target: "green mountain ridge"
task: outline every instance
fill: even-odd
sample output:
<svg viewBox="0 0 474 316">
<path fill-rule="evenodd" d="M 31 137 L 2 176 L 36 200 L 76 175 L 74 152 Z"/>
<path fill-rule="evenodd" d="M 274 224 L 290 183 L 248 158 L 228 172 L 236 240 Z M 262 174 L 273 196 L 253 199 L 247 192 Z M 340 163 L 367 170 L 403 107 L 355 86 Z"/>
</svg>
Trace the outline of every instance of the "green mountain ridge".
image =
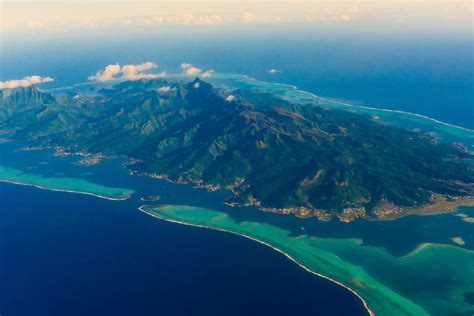
<svg viewBox="0 0 474 316">
<path fill-rule="evenodd" d="M 60 146 L 70 150 L 128 156 L 141 161 L 132 167 L 140 172 L 166 176 L 173 180 L 195 182 L 211 188 L 230 188 L 236 195 L 228 204 L 247 204 L 278 212 L 296 212 L 302 215 L 315 214 L 322 218 L 329 216 L 364 217 L 379 217 L 385 213 L 398 213 L 433 203 L 469 198 L 474 195 L 474 166 L 463 161 L 473 159 L 473 155 L 458 144 L 437 144 L 433 136 L 381 124 L 368 117 L 340 110 L 329 110 L 318 107 L 293 104 L 269 94 L 245 90 L 228 91 L 216 88 L 197 78 L 191 82 L 166 81 L 162 79 L 121 82 L 109 89 L 102 89 L 88 93 L 51 94 L 32 88 L 17 90 L 3 90 L 0 106 L 0 129 L 13 131 L 12 138 L 31 141 L 36 146 Z M 226 99 L 232 93 L 234 100 Z"/>
</svg>

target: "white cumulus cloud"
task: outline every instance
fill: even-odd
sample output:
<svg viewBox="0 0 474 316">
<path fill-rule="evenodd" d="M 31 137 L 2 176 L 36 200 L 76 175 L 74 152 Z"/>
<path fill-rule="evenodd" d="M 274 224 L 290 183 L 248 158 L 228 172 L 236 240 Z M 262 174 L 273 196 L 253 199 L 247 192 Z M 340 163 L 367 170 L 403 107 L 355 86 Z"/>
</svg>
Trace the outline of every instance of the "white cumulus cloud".
<svg viewBox="0 0 474 316">
<path fill-rule="evenodd" d="M 184 63 L 184 62 L 179 66 L 184 70 L 188 68 L 192 67 L 192 64 L 188 63 Z"/>
<path fill-rule="evenodd" d="M 196 75 L 200 73 L 201 73 L 201 69 L 200 69 L 196 67 L 191 67 L 187 69 L 186 70 L 186 74 L 189 75 Z"/>
<path fill-rule="evenodd" d="M 193 66 L 192 64 L 188 63 L 182 63 L 180 66 L 182 69 L 186 74 L 187 75 L 196 75 L 200 73 L 201 73 L 202 70 L 198 68 Z"/>
<path fill-rule="evenodd" d="M 211 77 L 214 73 L 214 71 L 212 69 L 204 71 L 201 69 L 196 67 L 190 63 L 186 63 L 185 62 L 181 63 L 180 67 L 186 75 L 192 76 L 196 76 L 199 75 L 199 76 L 204 78 Z"/>
<path fill-rule="evenodd" d="M 268 71 L 270 74 L 275 74 L 280 72 L 281 71 L 275 68 L 273 68 Z"/>
<path fill-rule="evenodd" d="M 50 77 L 42 77 L 37 75 L 33 75 L 31 76 L 27 76 L 22 79 L 15 80 L 1 81 L 0 82 L 0 89 L 11 89 L 21 87 L 28 87 L 32 85 L 55 81 L 54 80 L 54 79 Z"/>
<path fill-rule="evenodd" d="M 109 65 L 102 71 L 98 71 L 94 76 L 89 76 L 88 80 L 103 81 L 101 82 L 119 79 L 131 80 L 148 79 L 153 79 L 163 77 L 166 75 L 166 70 L 159 73 L 148 73 L 147 71 L 158 67 L 157 64 L 150 62 L 144 62 L 146 63 L 135 65 L 126 65 L 122 66 L 118 63 Z"/>
<path fill-rule="evenodd" d="M 111 64 L 107 66 L 106 67 L 103 71 L 99 71 L 93 76 L 89 76 L 88 78 L 89 80 L 104 81 L 109 81 L 115 79 L 117 79 L 113 77 L 120 73 L 121 69 L 121 67 L 118 63 L 116 64 Z"/>
</svg>

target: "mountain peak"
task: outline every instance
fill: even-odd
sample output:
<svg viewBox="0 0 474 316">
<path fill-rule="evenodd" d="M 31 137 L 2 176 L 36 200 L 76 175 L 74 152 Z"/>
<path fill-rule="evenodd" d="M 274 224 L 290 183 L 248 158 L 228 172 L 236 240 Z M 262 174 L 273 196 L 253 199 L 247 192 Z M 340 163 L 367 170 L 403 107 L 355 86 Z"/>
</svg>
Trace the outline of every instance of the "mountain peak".
<svg viewBox="0 0 474 316">
<path fill-rule="evenodd" d="M 470 158 L 469 153 L 454 146 L 436 145 L 426 135 L 380 124 L 364 116 L 341 110 L 323 110 L 319 107 L 310 107 L 286 101 L 274 95 L 250 90 L 233 92 L 241 101 L 231 106 L 223 97 L 228 92 L 198 78 L 188 82 L 167 83 L 175 86 L 177 91 L 173 97 L 153 93 L 141 82 L 131 82 L 114 86 L 112 95 L 101 98 L 91 98 L 80 106 L 47 106 L 56 100 L 51 94 L 32 88 L 19 90 L 4 100 L 6 106 L 0 108 L 0 128 L 16 130 L 18 140 L 26 135 L 31 139 L 63 147 L 128 156 L 141 160 L 133 167 L 140 172 L 165 174 L 171 179 L 187 179 L 211 186 L 231 188 L 236 195 L 230 203 L 253 205 L 277 212 L 296 212 L 302 209 L 308 214 L 332 216 L 378 217 L 393 211 L 403 213 L 441 199 L 467 201 L 474 198 L 474 173 L 471 165 L 458 162 Z M 415 164 L 420 158 L 423 152 L 423 164 Z M 80 104 L 71 99 L 70 104 Z M 37 105 L 37 111 L 29 111 Z"/>
<path fill-rule="evenodd" d="M 206 95 L 212 93 L 212 88 L 213 88 L 211 84 L 202 80 L 198 77 L 194 77 L 196 78 L 191 82 L 186 85 L 187 88 L 190 94 L 191 93 L 192 95 L 192 91 L 199 91 L 200 96 L 201 95 Z"/>
<path fill-rule="evenodd" d="M 28 104 L 34 103 L 43 104 L 52 103 L 55 99 L 51 94 L 45 91 L 40 89 L 33 85 L 29 87 L 21 87 L 13 89 L 3 90 L 2 95 L 3 102 L 13 105 Z"/>
</svg>

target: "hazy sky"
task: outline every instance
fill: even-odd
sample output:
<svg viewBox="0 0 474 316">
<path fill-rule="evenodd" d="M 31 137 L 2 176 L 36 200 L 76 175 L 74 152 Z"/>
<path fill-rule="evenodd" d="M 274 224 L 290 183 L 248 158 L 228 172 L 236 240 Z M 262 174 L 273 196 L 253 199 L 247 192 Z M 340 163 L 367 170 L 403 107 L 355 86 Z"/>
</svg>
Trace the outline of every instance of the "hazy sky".
<svg viewBox="0 0 474 316">
<path fill-rule="evenodd" d="M 159 29 L 164 26 L 194 25 L 211 28 L 229 25 L 234 26 L 269 23 L 288 24 L 301 24 L 310 27 L 333 24 L 349 28 L 392 30 L 435 30 L 472 32 L 473 23 L 474 5 L 472 1 L 438 0 L 405 1 L 400 0 L 358 1 L 273 1 L 265 0 L 248 2 L 236 0 L 216 1 L 212 2 L 199 0 L 178 1 L 84 0 L 80 1 L 70 0 L 31 1 L 19 0 L 0 0 L 1 18 L 0 24 L 3 35 L 19 32 L 43 32 L 60 33 L 74 30 L 88 31 L 88 30 L 134 28 L 143 29 Z"/>
<path fill-rule="evenodd" d="M 161 76 L 163 71 L 174 73 L 182 71 L 179 67 L 182 63 L 191 63 L 203 71 L 212 69 L 218 72 L 243 73 L 257 78 L 288 83 L 325 96 L 351 100 L 365 104 L 418 112 L 441 119 L 451 116 L 453 123 L 472 127 L 473 83 L 473 0 L 445 0 L 299 1 L 251 1 L 225 0 L 212 2 L 199 0 L 148 1 L 80 0 L 0 0 L 0 78 L 4 87 L 21 86 L 43 83 L 42 87 L 67 85 L 85 81 L 89 78 L 104 80 L 111 76 L 118 76 L 139 78 Z M 152 67 L 150 74 L 135 70 Z M 185 69 L 196 74 L 193 66 Z"/>
</svg>

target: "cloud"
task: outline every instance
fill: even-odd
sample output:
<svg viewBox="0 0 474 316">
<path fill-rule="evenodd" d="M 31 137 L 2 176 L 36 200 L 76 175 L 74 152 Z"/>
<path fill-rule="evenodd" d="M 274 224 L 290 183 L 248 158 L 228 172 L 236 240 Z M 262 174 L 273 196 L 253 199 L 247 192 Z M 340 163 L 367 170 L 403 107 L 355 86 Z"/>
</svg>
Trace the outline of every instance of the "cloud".
<svg viewBox="0 0 474 316">
<path fill-rule="evenodd" d="M 37 75 L 33 75 L 31 76 L 27 76 L 22 79 L 17 80 L 1 81 L 0 82 L 0 89 L 11 89 L 21 87 L 28 87 L 32 85 L 55 81 L 54 80 L 54 79 L 50 77 L 42 77 Z"/>
<path fill-rule="evenodd" d="M 157 90 L 158 92 L 167 93 L 171 91 L 174 91 L 175 89 L 176 88 L 172 88 L 169 86 L 164 86 L 162 87 L 161 87 Z"/>
<path fill-rule="evenodd" d="M 212 70 L 209 70 L 205 71 L 202 75 L 202 77 L 207 78 L 207 77 L 211 77 L 213 75 L 214 71 Z"/>
<path fill-rule="evenodd" d="M 183 17 L 179 18 L 178 19 L 184 24 L 190 24 L 207 25 L 211 25 L 218 24 L 223 22 L 223 18 L 221 16 L 217 15 L 210 15 L 200 16 L 196 17 L 192 15 L 184 15 Z"/>
<path fill-rule="evenodd" d="M 273 68 L 269 70 L 268 73 L 273 74 L 279 73 L 281 71 L 275 68 Z"/>
<path fill-rule="evenodd" d="M 187 75 L 196 75 L 200 73 L 201 73 L 202 70 L 198 68 L 193 66 L 192 64 L 188 63 L 182 63 L 180 66 L 186 74 Z"/>
<path fill-rule="evenodd" d="M 253 13 L 247 11 L 247 12 L 242 13 L 241 19 L 243 20 L 241 21 L 248 22 L 246 23 L 252 22 L 256 20 L 256 15 Z"/>
<path fill-rule="evenodd" d="M 163 77 L 166 75 L 166 71 L 159 73 L 149 73 L 145 72 L 158 67 L 157 64 L 150 62 L 144 62 L 146 63 L 135 65 L 126 65 L 122 66 L 118 63 L 109 65 L 102 71 L 98 71 L 94 76 L 89 76 L 88 79 L 102 82 L 120 79 L 128 80 L 153 79 Z"/>
<path fill-rule="evenodd" d="M 148 79 L 153 79 L 165 76 L 166 72 L 164 71 L 160 73 L 144 73 L 144 72 L 152 69 L 157 68 L 157 64 L 151 62 L 147 62 L 139 65 L 124 65 L 121 70 L 123 79 L 131 80 Z"/>
<path fill-rule="evenodd" d="M 351 21 L 351 17 L 348 15 L 342 14 L 339 16 L 339 20 L 343 22 L 347 22 Z"/>
<path fill-rule="evenodd" d="M 201 15 L 197 16 L 190 14 L 181 14 L 183 15 L 169 16 L 156 16 L 152 18 L 148 18 L 143 22 L 148 25 L 153 24 L 162 24 L 166 23 L 173 24 L 196 25 L 213 25 L 223 23 L 226 21 L 222 16 L 218 15 Z"/>
<path fill-rule="evenodd" d="M 191 67 L 187 69 L 185 70 L 187 71 L 185 71 L 187 75 L 196 75 L 200 73 L 201 73 L 201 69 L 200 69 L 196 67 Z"/>
<path fill-rule="evenodd" d="M 188 68 L 192 67 L 192 64 L 188 63 L 184 63 L 184 62 L 179 66 L 184 70 Z"/>
<path fill-rule="evenodd" d="M 5 13 L 0 20 L 0 28 L 6 32 L 30 32 L 34 31 L 63 33 L 85 29 L 92 33 L 98 27 L 117 32 L 130 28 L 135 31 L 160 30 L 158 26 L 166 24 L 171 27 L 185 25 L 195 25 L 209 28 L 230 25 L 266 23 L 280 23 L 297 24 L 306 21 L 316 24 L 327 22 L 328 24 L 345 22 L 349 25 L 365 30 L 368 26 L 375 25 L 382 30 L 392 30 L 393 26 L 401 27 L 393 23 L 399 19 L 408 19 L 411 23 L 407 24 L 415 30 L 444 30 L 448 27 L 456 27 L 455 30 L 463 30 L 471 24 L 474 7 L 471 1 L 412 1 L 408 6 L 407 1 L 392 0 L 389 5 L 373 4 L 379 1 L 298 1 L 289 6 L 287 1 L 274 1 L 268 6 L 269 1 L 249 1 L 244 4 L 240 1 L 228 1 L 224 4 L 219 4 L 208 6 L 200 4 L 198 0 L 188 1 L 166 1 L 170 3 L 164 6 L 162 1 L 145 1 L 147 5 L 138 5 L 132 0 L 119 1 L 111 8 L 112 0 L 93 1 L 102 3 L 92 13 L 88 5 L 66 5 L 67 1 L 54 0 L 54 11 L 49 5 L 40 6 L 16 5 L 26 0 L 4 0 L 5 4 L 4 9 Z M 445 21 L 448 16 L 457 16 L 456 21 Z"/>
<path fill-rule="evenodd" d="M 123 66 L 123 71 L 126 72 L 141 72 L 152 69 L 157 67 L 157 64 L 156 64 L 152 62 L 145 62 L 145 63 L 137 65 L 127 65 Z"/>
<path fill-rule="evenodd" d="M 167 16 L 156 16 L 152 18 L 148 18 L 143 22 L 148 25 L 155 24 L 162 24 L 166 23 L 171 24 L 197 25 L 213 25 L 222 23 L 227 22 L 225 18 L 219 15 L 202 15 L 196 16 L 192 14 L 181 14 L 183 15 Z"/>
<path fill-rule="evenodd" d="M 89 19 L 87 19 L 80 22 L 80 26 L 84 28 L 87 28 L 92 29 L 100 27 L 102 25 L 97 21 Z"/>
<path fill-rule="evenodd" d="M 43 21 L 37 20 L 28 20 L 26 23 L 27 28 L 32 29 L 40 29 L 45 27 L 45 25 Z"/>
<path fill-rule="evenodd" d="M 113 77 L 121 72 L 121 67 L 118 63 L 116 64 L 111 64 L 107 66 L 106 67 L 103 71 L 99 71 L 93 76 L 89 76 L 88 78 L 89 80 L 104 81 L 109 81 L 115 79 L 117 79 Z"/>
<path fill-rule="evenodd" d="M 211 77 L 214 73 L 215 72 L 211 69 L 203 72 L 202 69 L 198 68 L 194 66 L 190 63 L 185 63 L 183 62 L 180 66 L 180 67 L 186 75 L 192 76 L 196 76 L 199 75 L 204 78 Z"/>
<path fill-rule="evenodd" d="M 225 101 L 230 102 L 234 101 L 235 97 L 234 95 L 230 95 L 226 97 Z"/>
</svg>

